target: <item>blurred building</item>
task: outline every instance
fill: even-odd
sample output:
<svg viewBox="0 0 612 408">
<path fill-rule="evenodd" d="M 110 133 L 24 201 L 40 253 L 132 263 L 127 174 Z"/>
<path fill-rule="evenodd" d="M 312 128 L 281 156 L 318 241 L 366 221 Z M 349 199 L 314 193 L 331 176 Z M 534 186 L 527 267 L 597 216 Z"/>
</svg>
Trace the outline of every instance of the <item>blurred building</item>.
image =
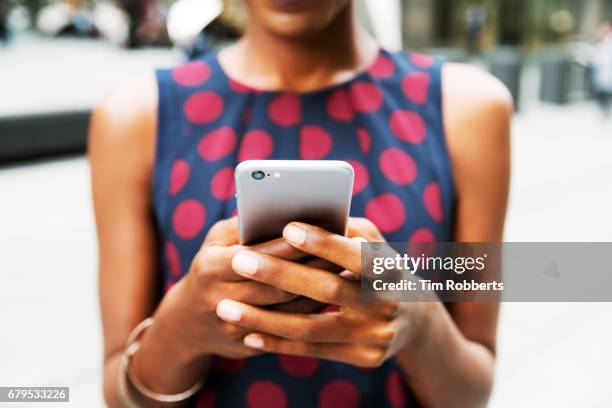
<svg viewBox="0 0 612 408">
<path fill-rule="evenodd" d="M 405 46 L 410 47 L 439 46 L 468 46 L 471 38 L 481 50 L 486 50 L 496 44 L 509 45 L 519 45 L 531 48 L 537 47 L 542 44 L 557 43 L 568 41 L 590 41 L 594 39 L 601 20 L 612 13 L 612 0 L 402 0 L 403 12 L 403 37 Z"/>
</svg>

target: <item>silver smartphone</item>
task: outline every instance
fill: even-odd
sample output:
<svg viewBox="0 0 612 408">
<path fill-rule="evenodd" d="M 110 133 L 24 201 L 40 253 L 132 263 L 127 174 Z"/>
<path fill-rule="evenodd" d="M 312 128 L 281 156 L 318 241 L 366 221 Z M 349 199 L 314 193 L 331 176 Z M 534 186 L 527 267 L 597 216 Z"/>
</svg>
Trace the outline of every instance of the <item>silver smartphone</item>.
<svg viewBox="0 0 612 408">
<path fill-rule="evenodd" d="M 280 237 L 286 224 L 292 221 L 299 221 L 318 226 L 335 233 L 344 235 L 349 215 L 352 193 L 354 173 L 352 167 L 345 161 L 276 160 L 248 160 L 240 163 L 235 170 L 235 178 L 240 244 L 252 244 Z"/>
</svg>

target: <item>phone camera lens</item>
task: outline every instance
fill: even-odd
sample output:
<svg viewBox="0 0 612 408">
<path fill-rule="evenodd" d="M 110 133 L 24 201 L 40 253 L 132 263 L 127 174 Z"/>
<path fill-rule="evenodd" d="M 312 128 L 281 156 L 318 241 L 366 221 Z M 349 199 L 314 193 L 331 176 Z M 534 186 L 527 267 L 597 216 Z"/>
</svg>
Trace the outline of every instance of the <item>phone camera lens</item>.
<svg viewBox="0 0 612 408">
<path fill-rule="evenodd" d="M 263 171 L 257 170 L 259 171 L 253 171 L 252 174 L 252 178 L 256 180 L 261 180 L 265 177 L 265 173 Z"/>
</svg>

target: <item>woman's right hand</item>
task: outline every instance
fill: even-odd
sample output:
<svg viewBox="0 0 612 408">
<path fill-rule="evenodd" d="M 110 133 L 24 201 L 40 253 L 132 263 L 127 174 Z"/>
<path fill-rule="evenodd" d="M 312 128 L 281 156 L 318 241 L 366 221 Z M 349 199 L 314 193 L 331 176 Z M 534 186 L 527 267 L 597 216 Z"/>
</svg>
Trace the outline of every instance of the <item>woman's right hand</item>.
<svg viewBox="0 0 612 408">
<path fill-rule="evenodd" d="M 242 338 L 246 333 L 237 326 L 221 321 L 215 313 L 216 307 L 220 300 L 228 298 L 254 305 L 266 306 L 287 302 L 297 297 L 274 287 L 243 278 L 235 273 L 231 266 L 232 256 L 246 247 L 238 244 L 237 219 L 233 218 L 216 222 L 210 229 L 202 246 L 194 258 L 187 275 L 171 288 L 164 298 L 156 314 L 156 323 L 170 326 L 165 331 L 180 339 L 182 348 L 186 354 L 192 358 L 214 354 L 229 358 L 242 358 L 251 356 L 257 353 L 243 345 Z M 304 254 L 294 250 L 282 238 L 251 247 L 250 249 L 287 259 L 300 259 Z"/>
<path fill-rule="evenodd" d="M 244 328 L 221 320 L 216 313 L 217 304 L 223 299 L 231 299 L 251 305 L 268 306 L 276 310 L 311 313 L 322 309 L 325 305 L 310 299 L 283 291 L 275 287 L 244 278 L 234 272 L 231 265 L 233 256 L 239 251 L 247 249 L 296 262 L 301 262 L 328 270 L 336 270 L 335 266 L 318 258 L 313 258 L 290 245 L 282 238 L 249 247 L 238 245 L 237 218 L 216 222 L 209 231 L 200 249 L 195 256 L 187 274 L 166 293 L 154 314 L 154 324 L 143 334 L 140 350 L 134 355 L 132 364 L 135 375 L 147 386 L 157 391 L 170 393 L 183 391 L 206 372 L 210 356 L 217 355 L 234 359 L 250 357 L 262 353 L 243 344 L 243 339 L 247 332 Z"/>
</svg>

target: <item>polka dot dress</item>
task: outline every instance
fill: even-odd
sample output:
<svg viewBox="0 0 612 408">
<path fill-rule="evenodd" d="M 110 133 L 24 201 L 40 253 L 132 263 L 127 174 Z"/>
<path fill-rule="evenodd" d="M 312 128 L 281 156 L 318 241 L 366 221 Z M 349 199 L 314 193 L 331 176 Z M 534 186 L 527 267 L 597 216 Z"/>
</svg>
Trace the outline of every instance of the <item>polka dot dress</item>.
<svg viewBox="0 0 612 408">
<path fill-rule="evenodd" d="M 441 61 L 422 54 L 390 53 L 381 48 L 375 61 L 365 70 L 347 82 L 317 91 L 299 94 L 257 90 L 231 79 L 222 69 L 215 53 L 172 69 L 156 71 L 159 99 L 157 147 L 153 189 L 153 201 L 160 242 L 162 276 L 166 290 L 186 273 L 209 228 L 217 221 L 235 215 L 233 168 L 241 161 L 251 159 L 327 159 L 346 160 L 356 170 L 351 215 L 367 217 L 375 223 L 388 241 L 405 242 L 408 250 L 418 250 L 417 243 L 452 240 L 455 195 L 442 122 L 441 103 Z M 266 354 L 245 360 L 231 360 L 215 356 L 207 383 L 195 402 L 200 408 L 217 406 L 258 408 L 309 407 L 333 408 L 418 406 L 392 360 L 373 370 L 329 361 L 282 355 Z"/>
</svg>

